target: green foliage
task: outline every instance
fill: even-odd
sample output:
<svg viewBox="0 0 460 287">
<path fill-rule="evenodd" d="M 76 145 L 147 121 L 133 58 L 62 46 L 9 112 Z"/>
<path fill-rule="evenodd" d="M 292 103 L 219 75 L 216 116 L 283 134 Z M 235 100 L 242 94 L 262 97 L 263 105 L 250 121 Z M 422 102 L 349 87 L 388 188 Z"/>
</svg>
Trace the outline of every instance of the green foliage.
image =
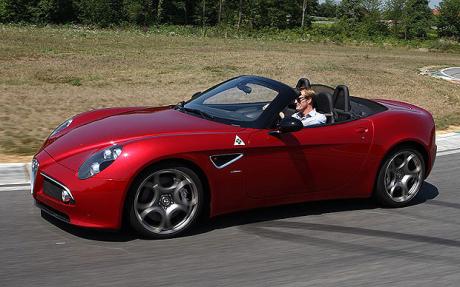
<svg viewBox="0 0 460 287">
<path fill-rule="evenodd" d="M 337 16 L 337 5 L 334 0 L 326 0 L 326 1 L 318 5 L 317 14 L 317 16 L 332 18 Z"/>
<path fill-rule="evenodd" d="M 3 19 L 5 19 L 8 12 L 7 13 L 7 8 L 6 1 L 4 0 L 0 0 L 0 22 L 5 22 L 7 21 Z"/>
<path fill-rule="evenodd" d="M 333 0 L 327 0 L 319 5 L 318 0 L 292 0 L 288 1 L 270 0 L 0 0 L 0 21 L 4 23 L 26 23 L 45 24 L 52 23 L 61 24 L 70 23 L 101 26 L 101 27 L 138 25 L 146 32 L 151 26 L 170 25 L 192 25 L 201 29 L 200 36 L 210 33 L 222 33 L 226 34 L 235 28 L 243 33 L 250 31 L 259 35 L 263 32 L 271 35 L 273 31 L 288 29 L 284 34 L 289 38 L 299 34 L 302 39 L 308 33 L 308 38 L 314 37 L 327 39 L 339 43 L 352 39 L 359 41 L 373 39 L 379 40 L 385 38 L 426 39 L 430 36 L 436 38 L 436 33 L 431 29 L 432 19 L 431 11 L 428 6 L 428 0 L 342 0 L 339 5 Z M 459 4 L 460 0 L 444 0 L 441 5 L 441 15 L 439 21 L 439 35 L 458 38 L 460 29 Z M 323 22 L 324 26 L 315 25 L 316 16 L 326 17 Z M 295 29 L 302 27 L 304 31 Z M 183 30 L 190 30 L 187 26 Z"/>
<path fill-rule="evenodd" d="M 394 36 L 398 37 L 403 37 L 402 29 L 401 24 L 402 26 L 402 20 L 404 12 L 405 4 L 406 0 L 388 0 L 385 4 L 384 19 L 386 19 L 391 22 L 390 23 L 390 27 Z"/>
<path fill-rule="evenodd" d="M 124 6 L 127 16 L 129 22 L 144 26 L 149 25 L 155 23 L 156 7 L 152 1 L 146 0 L 124 0 L 123 2 Z"/>
<path fill-rule="evenodd" d="M 75 20 L 75 16 L 74 9 L 72 1 L 64 0 L 39 0 L 37 7 L 33 9 L 33 13 L 35 22 L 46 23 L 65 23 L 70 22 Z"/>
<path fill-rule="evenodd" d="M 362 21 L 366 13 L 364 6 L 364 0 L 342 0 L 338 8 L 338 15 L 342 22 L 343 23 L 350 27 L 354 27 Z"/>
<path fill-rule="evenodd" d="M 0 0 L 0 20 L 3 22 L 10 22 L 14 23 L 23 22 L 29 22 L 33 17 L 33 8 L 37 6 L 38 1 L 34 0 L 29 1 L 27 0 Z"/>
<path fill-rule="evenodd" d="M 125 18 L 125 13 L 123 5 L 123 0 L 74 0 L 74 3 L 78 12 L 78 18 L 81 23 L 86 24 L 95 24 L 104 27 L 112 25 L 117 25 L 123 22 Z"/>
<path fill-rule="evenodd" d="M 428 5 L 428 0 L 388 0 L 385 5 L 384 18 L 390 21 L 390 28 L 394 36 L 408 40 L 409 39 L 419 38 L 426 39 L 433 23 L 433 19 L 432 12 Z"/>
<path fill-rule="evenodd" d="M 460 0 L 445 0 L 440 3 L 440 12 L 438 26 L 438 31 L 441 36 L 455 37 L 460 40 Z"/>
<path fill-rule="evenodd" d="M 440 38 L 442 39 L 438 39 L 431 41 L 430 40 L 427 44 L 427 48 L 432 49 L 430 50 L 435 50 L 447 52 L 455 52 L 459 53 L 460 51 L 460 43 L 456 41 L 444 39 Z"/>
<path fill-rule="evenodd" d="M 420 38 L 426 38 L 432 23 L 432 14 L 431 10 L 428 5 L 428 0 L 406 0 L 403 10 L 401 22 L 403 27 L 404 37 L 405 39 Z"/>
</svg>

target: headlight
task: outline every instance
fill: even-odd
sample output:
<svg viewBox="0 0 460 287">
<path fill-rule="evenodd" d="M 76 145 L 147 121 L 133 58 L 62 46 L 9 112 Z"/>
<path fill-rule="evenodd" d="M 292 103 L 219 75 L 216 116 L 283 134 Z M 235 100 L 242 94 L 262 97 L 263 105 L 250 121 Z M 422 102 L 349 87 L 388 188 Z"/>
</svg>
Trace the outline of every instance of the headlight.
<svg viewBox="0 0 460 287">
<path fill-rule="evenodd" d="M 86 179 L 91 177 L 101 172 L 115 161 L 120 155 L 122 151 L 122 147 L 118 145 L 115 145 L 108 148 L 98 152 L 94 154 L 88 159 L 87 159 L 79 169 L 78 174 L 79 179 Z"/>
<path fill-rule="evenodd" d="M 72 118 L 67 120 L 61 124 L 51 133 L 49 137 L 51 137 L 55 135 L 66 128 L 72 123 L 73 119 Z"/>
</svg>

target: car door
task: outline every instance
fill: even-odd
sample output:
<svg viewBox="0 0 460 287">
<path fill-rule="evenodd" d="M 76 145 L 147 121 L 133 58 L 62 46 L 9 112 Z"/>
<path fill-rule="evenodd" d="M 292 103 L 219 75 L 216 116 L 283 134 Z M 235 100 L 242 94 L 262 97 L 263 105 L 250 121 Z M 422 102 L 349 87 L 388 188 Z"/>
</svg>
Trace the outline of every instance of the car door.
<svg viewBox="0 0 460 287">
<path fill-rule="evenodd" d="M 365 118 L 345 123 L 313 127 L 307 127 L 298 132 L 286 133 L 275 136 L 269 135 L 267 130 L 258 130 L 251 134 L 245 153 L 246 160 L 245 177 L 245 187 L 249 196 L 255 198 L 280 197 L 303 193 L 324 192 L 329 192 L 348 188 L 352 182 L 359 179 L 359 172 L 366 161 L 372 140 L 373 131 L 371 122 Z"/>
</svg>

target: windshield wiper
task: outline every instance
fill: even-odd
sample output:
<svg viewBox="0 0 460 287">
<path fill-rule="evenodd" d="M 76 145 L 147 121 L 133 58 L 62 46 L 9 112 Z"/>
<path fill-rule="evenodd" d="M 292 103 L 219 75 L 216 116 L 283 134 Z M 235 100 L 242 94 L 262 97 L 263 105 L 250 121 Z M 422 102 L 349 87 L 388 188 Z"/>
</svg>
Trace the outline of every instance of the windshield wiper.
<svg viewBox="0 0 460 287">
<path fill-rule="evenodd" d="M 177 104 L 176 105 L 174 108 L 175 109 L 180 109 L 184 108 L 185 102 L 186 101 L 182 101 Z"/>
<path fill-rule="evenodd" d="M 212 119 L 216 118 L 215 117 L 209 114 L 198 109 L 188 108 L 185 107 L 185 101 L 180 101 L 173 109 L 185 111 L 191 113 L 199 115 L 203 118 Z"/>
<path fill-rule="evenodd" d="M 215 117 L 207 113 L 197 109 L 187 108 L 183 106 L 181 106 L 180 109 L 185 110 L 187 112 L 197 114 L 201 116 L 203 118 L 212 119 L 216 118 Z"/>
</svg>

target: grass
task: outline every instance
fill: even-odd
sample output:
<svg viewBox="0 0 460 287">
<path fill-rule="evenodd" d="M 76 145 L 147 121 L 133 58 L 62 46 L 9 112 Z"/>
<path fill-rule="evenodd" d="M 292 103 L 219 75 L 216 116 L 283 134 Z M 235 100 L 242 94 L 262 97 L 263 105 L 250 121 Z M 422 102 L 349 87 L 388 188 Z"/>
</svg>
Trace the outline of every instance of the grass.
<svg viewBox="0 0 460 287">
<path fill-rule="evenodd" d="M 231 77 L 243 74 L 254 74 L 273 78 L 294 85 L 300 77 L 306 76 L 316 83 L 323 83 L 331 85 L 348 84 L 353 95 L 368 98 L 385 98 L 406 101 L 423 107 L 432 112 L 439 128 L 460 123 L 460 85 L 418 74 L 418 69 L 424 66 L 460 66 L 460 54 L 436 52 L 406 48 L 338 45 L 312 42 L 291 42 L 243 38 L 235 39 L 178 36 L 174 34 L 145 33 L 134 30 L 106 30 L 75 27 L 0 26 L 0 154 L 30 155 L 35 152 L 54 127 L 72 115 L 95 108 L 119 106 L 153 106 L 171 104 L 187 99 L 194 93 Z"/>
</svg>

